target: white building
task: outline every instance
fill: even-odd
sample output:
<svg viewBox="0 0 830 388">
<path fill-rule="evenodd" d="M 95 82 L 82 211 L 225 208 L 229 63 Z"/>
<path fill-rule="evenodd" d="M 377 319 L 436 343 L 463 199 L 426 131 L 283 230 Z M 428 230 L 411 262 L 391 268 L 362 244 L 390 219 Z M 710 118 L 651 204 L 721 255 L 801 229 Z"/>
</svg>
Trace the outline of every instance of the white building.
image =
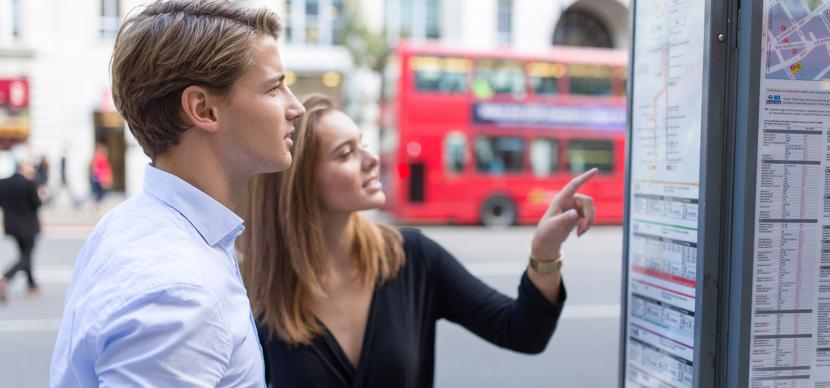
<svg viewBox="0 0 830 388">
<path fill-rule="evenodd" d="M 349 9 L 354 9 L 357 21 L 376 33 L 385 33 L 390 45 L 402 38 L 418 41 L 433 40 L 460 47 L 490 49 L 508 45 L 525 51 L 542 51 L 556 44 L 587 45 L 625 49 L 628 39 L 628 0 L 236 0 L 246 5 L 272 7 L 280 14 L 285 30 L 281 44 L 283 58 L 292 87 L 298 96 L 313 91 L 324 92 L 343 102 L 360 102 L 358 115 L 371 143 L 376 134 L 377 100 L 380 88 L 378 76 L 354 66 L 350 53 L 342 44 L 346 37 L 343 33 Z M 68 148 L 67 177 L 78 193 L 88 192 L 88 166 L 96 140 L 105 142 L 110 149 L 115 178 L 115 189 L 131 193 L 140 189 L 146 158 L 115 112 L 110 93 L 109 63 L 115 32 L 124 17 L 149 0 L 0 0 L 0 80 L 28 79 L 29 100 L 27 136 L 31 151 L 48 156 L 52 162 L 51 182 L 58 183 L 60 155 Z M 21 135 L 9 126 L 8 111 L 0 110 L 0 147 L 11 138 Z M 4 159 L 0 154 L 0 173 L 8 173 L 8 151 Z M 0 89 L 0 108 L 4 100 Z"/>
</svg>

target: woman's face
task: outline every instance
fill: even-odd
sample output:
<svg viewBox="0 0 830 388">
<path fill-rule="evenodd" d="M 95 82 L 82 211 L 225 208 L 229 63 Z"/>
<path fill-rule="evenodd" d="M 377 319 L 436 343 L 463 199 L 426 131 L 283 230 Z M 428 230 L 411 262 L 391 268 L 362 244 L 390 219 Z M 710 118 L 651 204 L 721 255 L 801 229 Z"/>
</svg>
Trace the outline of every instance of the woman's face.
<svg viewBox="0 0 830 388">
<path fill-rule="evenodd" d="M 317 133 L 321 150 L 317 180 L 319 189 L 322 210 L 326 212 L 350 212 L 377 208 L 383 205 L 386 199 L 379 178 L 379 161 L 377 156 L 367 150 L 362 144 L 362 132 L 348 116 L 340 111 L 335 110 L 324 114 L 320 119 Z"/>
</svg>

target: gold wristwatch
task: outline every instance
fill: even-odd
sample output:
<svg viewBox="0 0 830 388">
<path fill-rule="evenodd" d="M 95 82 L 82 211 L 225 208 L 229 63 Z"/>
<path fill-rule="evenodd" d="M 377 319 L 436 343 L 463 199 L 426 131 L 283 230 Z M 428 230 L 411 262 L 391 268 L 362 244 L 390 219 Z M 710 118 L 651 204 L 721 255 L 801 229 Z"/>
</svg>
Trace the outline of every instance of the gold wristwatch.
<svg viewBox="0 0 830 388">
<path fill-rule="evenodd" d="M 560 254 L 555 260 L 549 261 L 540 261 L 536 259 L 531 256 L 529 258 L 529 263 L 530 267 L 534 269 L 537 273 L 545 275 L 547 274 L 556 273 L 560 271 L 562 267 L 563 263 L 563 256 Z"/>
</svg>

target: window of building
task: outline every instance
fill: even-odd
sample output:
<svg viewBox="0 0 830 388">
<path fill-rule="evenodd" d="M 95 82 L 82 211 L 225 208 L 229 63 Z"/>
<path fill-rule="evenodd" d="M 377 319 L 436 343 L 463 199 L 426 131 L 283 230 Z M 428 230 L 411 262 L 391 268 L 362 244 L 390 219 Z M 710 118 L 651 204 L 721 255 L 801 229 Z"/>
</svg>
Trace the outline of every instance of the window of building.
<svg viewBox="0 0 830 388">
<path fill-rule="evenodd" d="M 446 136 L 444 142 L 444 162 L 446 171 L 451 174 L 457 174 L 462 172 L 465 170 L 467 159 L 467 138 L 463 133 L 456 131 L 451 131 Z"/>
<path fill-rule="evenodd" d="M 558 142 L 556 139 L 546 138 L 535 138 L 531 144 L 530 151 L 530 162 L 532 171 L 535 176 L 543 177 L 557 172 L 558 168 L 559 155 Z"/>
<path fill-rule="evenodd" d="M 114 39 L 117 33 L 120 21 L 120 0 L 101 0 L 101 16 L 100 35 L 102 39 Z"/>
<path fill-rule="evenodd" d="M 330 19 L 332 22 L 332 43 L 336 45 L 340 45 L 344 44 L 346 22 L 345 17 L 345 8 L 343 0 L 331 0 L 331 7 L 330 11 L 331 15 Z"/>
<path fill-rule="evenodd" d="M 497 21 L 497 30 L 498 34 L 497 38 L 500 45 L 510 45 L 512 42 L 512 10 L 513 4 L 512 0 L 498 0 Z"/>
<path fill-rule="evenodd" d="M 609 96 L 613 94 L 612 68 L 608 66 L 573 64 L 568 66 L 569 89 L 569 93 L 577 95 L 604 96 Z"/>
<path fill-rule="evenodd" d="M 477 136 L 475 140 L 476 156 L 476 165 L 479 172 L 494 174 L 514 173 L 523 171 L 524 149 L 524 140 L 520 137 L 506 136 L 502 137 L 490 136 Z"/>
<path fill-rule="evenodd" d="M 292 15 L 293 13 L 293 8 L 294 4 L 293 0 L 285 0 L 284 6 L 284 10 L 283 14 L 285 17 L 281 19 L 283 26 L 283 35 L 288 42 L 294 42 L 293 24 L 294 24 Z"/>
<path fill-rule="evenodd" d="M 570 140 L 568 147 L 568 163 L 570 173 L 575 175 L 596 167 L 600 173 L 608 173 L 613 172 L 614 168 L 613 163 L 613 142 L 609 140 Z"/>
<path fill-rule="evenodd" d="M 410 59 L 409 66 L 414 76 L 415 90 L 422 92 L 457 93 L 467 92 L 467 80 L 471 65 L 469 60 L 461 58 L 443 57 L 415 56 Z"/>
<path fill-rule="evenodd" d="M 553 38 L 553 45 L 580 46 L 609 48 L 613 47 L 612 37 L 606 24 L 591 12 L 583 10 L 570 8 L 563 13 L 556 27 Z"/>
<path fill-rule="evenodd" d="M 439 39 L 441 34 L 440 33 L 440 21 L 439 4 L 438 0 L 426 0 L 426 39 Z"/>
<path fill-rule="evenodd" d="M 524 71 L 522 63 L 518 61 L 482 59 L 477 61 L 475 67 L 475 76 L 473 82 L 473 91 L 476 96 L 481 99 L 486 99 L 495 94 L 505 94 L 524 95 L 526 88 L 526 83 Z"/>
<path fill-rule="evenodd" d="M 11 18 L 12 16 L 11 25 L 12 29 L 11 30 L 13 40 L 16 40 L 21 37 L 22 33 L 22 29 L 21 0 L 11 0 Z"/>
<path fill-rule="evenodd" d="M 386 24 L 389 29 L 389 34 L 396 38 L 411 39 L 411 40 L 440 39 L 441 35 L 440 22 L 440 4 L 439 0 L 385 0 L 385 16 Z"/>
<path fill-rule="evenodd" d="M 319 0 L 305 0 L 305 43 L 310 44 L 316 44 L 321 43 L 320 28 L 320 13 L 319 15 L 320 7 Z"/>
<path fill-rule="evenodd" d="M 558 93 L 560 89 L 559 84 L 560 80 L 566 73 L 566 66 L 562 64 L 556 63 L 533 62 L 528 64 L 527 69 L 531 87 L 535 94 L 546 95 L 554 95 Z"/>
<path fill-rule="evenodd" d="M 284 36 L 288 42 L 300 44 L 319 45 L 343 44 L 345 36 L 346 11 L 344 0 L 285 0 L 284 19 Z"/>
</svg>

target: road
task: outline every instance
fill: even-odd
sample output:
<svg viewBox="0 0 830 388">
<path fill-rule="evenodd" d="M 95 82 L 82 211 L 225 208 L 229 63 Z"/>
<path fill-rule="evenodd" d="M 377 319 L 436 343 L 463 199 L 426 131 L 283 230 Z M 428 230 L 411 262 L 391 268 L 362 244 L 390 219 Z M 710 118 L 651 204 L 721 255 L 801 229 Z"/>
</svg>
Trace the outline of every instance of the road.
<svg viewBox="0 0 830 388">
<path fill-rule="evenodd" d="M 604 388 L 616 386 L 618 363 L 620 281 L 622 232 L 620 227 L 596 227 L 586 235 L 578 239 L 574 236 L 566 243 L 564 277 L 568 292 L 568 301 L 558 328 L 546 351 L 539 355 L 523 355 L 495 347 L 452 323 L 440 322 L 438 326 L 435 387 L 487 388 L 522 387 L 591 387 Z M 10 285 L 10 302 L 0 309 L 0 385 L 11 387 L 47 387 L 49 364 L 73 262 L 83 243 L 87 231 L 69 229 L 45 232 L 35 253 L 36 273 L 44 295 L 36 299 L 25 299 L 25 283 L 21 273 Z M 443 245 L 476 275 L 492 286 L 508 295 L 515 296 L 520 276 L 525 267 L 533 228 L 521 227 L 494 230 L 476 227 L 422 227 L 423 232 Z M 5 268 L 13 261 L 16 250 L 11 239 L 0 239 L 0 268 Z"/>
</svg>

